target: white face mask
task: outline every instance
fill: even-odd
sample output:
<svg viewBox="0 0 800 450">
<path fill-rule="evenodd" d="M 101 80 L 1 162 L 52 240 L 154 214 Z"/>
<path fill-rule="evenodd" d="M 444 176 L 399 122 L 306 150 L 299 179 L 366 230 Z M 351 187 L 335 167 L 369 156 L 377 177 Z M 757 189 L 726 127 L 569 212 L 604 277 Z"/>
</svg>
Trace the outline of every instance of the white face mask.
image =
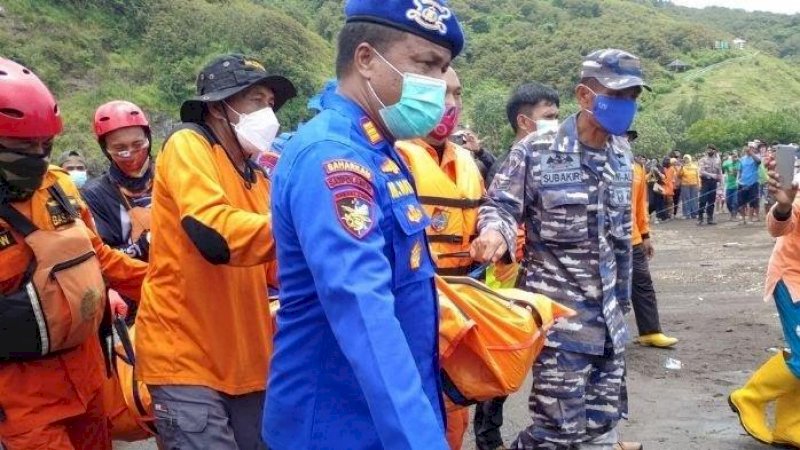
<svg viewBox="0 0 800 450">
<path fill-rule="evenodd" d="M 547 132 L 557 132 L 559 128 L 559 124 L 558 120 L 552 119 L 554 120 L 541 119 L 536 121 L 536 131 L 540 133 Z"/>
<path fill-rule="evenodd" d="M 225 103 L 228 108 L 239 116 L 239 121 L 235 124 L 231 124 L 245 152 L 251 157 L 269 150 L 280 128 L 280 124 L 271 107 L 269 107 L 247 114 L 243 114 L 238 112 Z"/>
</svg>

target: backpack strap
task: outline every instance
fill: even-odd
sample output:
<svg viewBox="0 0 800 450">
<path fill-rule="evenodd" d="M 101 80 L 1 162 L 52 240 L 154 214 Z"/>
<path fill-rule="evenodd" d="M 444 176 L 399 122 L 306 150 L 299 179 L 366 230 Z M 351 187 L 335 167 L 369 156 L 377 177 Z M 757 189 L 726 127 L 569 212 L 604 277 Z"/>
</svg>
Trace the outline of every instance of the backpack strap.
<svg viewBox="0 0 800 450">
<path fill-rule="evenodd" d="M 0 218 L 4 220 L 10 226 L 25 237 L 26 237 L 39 229 L 30 220 L 17 210 L 7 203 L 2 203 L 0 206 Z"/>
</svg>

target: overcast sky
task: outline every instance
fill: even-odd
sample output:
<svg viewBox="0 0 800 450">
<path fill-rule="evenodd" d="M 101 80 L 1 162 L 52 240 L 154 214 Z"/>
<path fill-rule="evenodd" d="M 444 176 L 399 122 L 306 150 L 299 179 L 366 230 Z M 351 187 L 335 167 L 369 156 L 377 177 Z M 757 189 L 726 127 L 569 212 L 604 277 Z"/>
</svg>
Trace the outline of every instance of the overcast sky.
<svg viewBox="0 0 800 450">
<path fill-rule="evenodd" d="M 674 4 L 701 8 L 707 6 L 719 6 L 733 8 L 744 9 L 750 11 L 755 10 L 789 14 L 800 13 L 800 1 L 794 0 L 700 0 L 672 0 Z"/>
</svg>

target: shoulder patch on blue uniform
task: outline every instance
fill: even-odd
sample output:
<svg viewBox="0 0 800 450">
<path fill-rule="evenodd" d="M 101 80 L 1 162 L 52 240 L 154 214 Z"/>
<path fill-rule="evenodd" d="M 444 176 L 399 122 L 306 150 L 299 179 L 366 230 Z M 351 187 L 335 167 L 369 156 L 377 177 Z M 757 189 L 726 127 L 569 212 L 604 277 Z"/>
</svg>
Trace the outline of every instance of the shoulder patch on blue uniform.
<svg viewBox="0 0 800 450">
<path fill-rule="evenodd" d="M 368 168 L 363 165 L 350 160 L 342 159 L 335 159 L 324 162 L 323 165 L 326 175 L 330 175 L 334 173 L 347 172 L 353 173 L 359 175 L 368 181 L 371 182 L 373 178 L 373 174 Z"/>
<path fill-rule="evenodd" d="M 333 190 L 345 187 L 356 188 L 367 194 L 370 198 L 374 198 L 374 188 L 372 184 L 360 174 L 352 172 L 334 172 L 326 177 L 325 182 L 329 189 Z"/>
<path fill-rule="evenodd" d="M 358 239 L 362 239 L 374 228 L 375 222 L 375 210 L 376 206 L 373 198 L 361 190 L 353 189 L 349 189 L 334 194 L 334 199 L 337 217 L 339 221 L 346 231 Z"/>
</svg>

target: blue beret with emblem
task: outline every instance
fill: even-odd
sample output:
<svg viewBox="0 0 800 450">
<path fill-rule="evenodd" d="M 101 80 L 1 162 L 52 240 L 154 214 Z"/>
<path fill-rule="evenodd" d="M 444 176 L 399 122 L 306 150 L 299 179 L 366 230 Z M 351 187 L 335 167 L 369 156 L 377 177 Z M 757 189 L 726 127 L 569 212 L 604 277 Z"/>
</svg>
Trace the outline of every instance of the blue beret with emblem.
<svg viewBox="0 0 800 450">
<path fill-rule="evenodd" d="M 454 59 L 463 49 L 465 40 L 462 28 L 455 14 L 447 4 L 447 0 L 348 0 L 345 7 L 346 23 L 363 22 L 374 23 L 390 27 L 414 34 L 450 50 Z"/>
</svg>

